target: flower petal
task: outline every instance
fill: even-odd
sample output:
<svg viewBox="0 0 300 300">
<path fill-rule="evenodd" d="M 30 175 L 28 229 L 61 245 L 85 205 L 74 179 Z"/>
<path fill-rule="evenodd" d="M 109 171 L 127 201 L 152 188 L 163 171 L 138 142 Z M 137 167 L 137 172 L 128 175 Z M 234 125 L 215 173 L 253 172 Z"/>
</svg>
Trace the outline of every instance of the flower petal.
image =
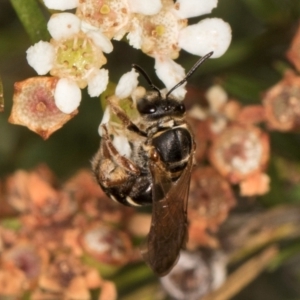
<svg viewBox="0 0 300 300">
<path fill-rule="evenodd" d="M 121 77 L 116 88 L 116 92 L 115 93 L 118 98 L 123 99 L 129 97 L 138 85 L 138 81 L 137 79 L 139 75 L 133 68 L 130 72 L 128 72 L 121 76 Z"/>
<path fill-rule="evenodd" d="M 50 9 L 61 10 L 73 9 L 77 7 L 79 1 L 77 0 L 43 0 L 45 5 Z"/>
<path fill-rule="evenodd" d="M 28 64 L 40 75 L 44 75 L 50 71 L 53 66 L 55 55 L 54 47 L 49 43 L 48 42 L 40 41 L 32 46 L 26 51 Z"/>
<path fill-rule="evenodd" d="M 58 108 L 63 112 L 67 114 L 71 113 L 77 109 L 81 101 L 81 91 L 77 84 L 71 80 L 65 78 L 61 78 L 58 82 L 54 93 L 55 103 Z"/>
<path fill-rule="evenodd" d="M 208 89 L 205 95 L 210 107 L 210 110 L 214 113 L 218 113 L 228 100 L 228 96 L 225 90 L 219 85 L 214 85 Z"/>
<path fill-rule="evenodd" d="M 132 157 L 131 156 L 131 148 L 127 137 L 122 135 L 115 135 L 113 140 L 113 144 L 117 150 L 119 154 L 128 158 Z"/>
<path fill-rule="evenodd" d="M 191 25 L 181 30 L 179 34 L 179 38 L 178 43 L 181 48 L 190 53 L 196 55 L 202 56 L 210 52 L 210 51 L 214 51 L 214 54 L 210 57 L 215 58 L 222 56 L 228 48 L 230 44 L 231 40 L 231 29 L 229 24 L 218 18 L 211 18 L 209 19 L 205 19 L 194 25 Z"/>
<path fill-rule="evenodd" d="M 175 11 L 178 16 L 182 19 L 194 17 L 206 14 L 211 13 L 212 9 L 216 7 L 218 3 L 218 0 L 177 0 L 175 6 Z"/>
<path fill-rule="evenodd" d="M 109 78 L 108 74 L 108 70 L 105 69 L 95 70 L 93 75 L 88 81 L 88 92 L 91 97 L 97 97 L 106 89 L 108 82 Z"/>
<path fill-rule="evenodd" d="M 53 38 L 56 40 L 59 40 L 63 38 L 66 39 L 72 36 L 80 31 L 80 26 L 81 22 L 79 18 L 73 14 L 71 13 L 59 13 L 57 14 L 53 14 L 50 19 L 47 25 L 48 30 Z"/>
<path fill-rule="evenodd" d="M 183 67 L 172 60 L 172 59 L 164 57 L 166 58 L 156 58 L 155 60 L 155 64 L 156 74 L 165 85 L 168 91 L 172 88 L 185 77 L 185 71 Z M 172 92 L 172 95 L 178 99 L 179 100 L 183 100 L 185 96 L 186 92 L 185 85 L 184 83 L 183 85 L 179 87 Z"/>
<path fill-rule="evenodd" d="M 152 1 L 146 0 L 128 0 L 129 4 L 130 7 L 132 12 L 147 15 L 152 15 L 156 14 L 161 10 L 162 6 L 161 0 L 150 0 Z"/>
<path fill-rule="evenodd" d="M 143 31 L 139 21 L 136 17 L 133 17 L 131 21 L 131 29 L 127 36 L 128 41 L 131 46 L 137 49 L 140 49 L 142 44 L 142 31 Z"/>
<path fill-rule="evenodd" d="M 86 35 L 92 39 L 95 45 L 99 47 L 105 53 L 111 53 L 113 49 L 113 46 L 110 40 L 96 27 L 86 22 L 82 21 L 81 24 L 81 30 L 86 33 Z"/>
<path fill-rule="evenodd" d="M 108 124 L 110 120 L 111 114 L 110 107 L 108 106 L 106 106 L 101 122 L 98 128 L 98 132 L 101 137 L 102 137 L 103 133 L 102 125 L 104 124 Z"/>
</svg>

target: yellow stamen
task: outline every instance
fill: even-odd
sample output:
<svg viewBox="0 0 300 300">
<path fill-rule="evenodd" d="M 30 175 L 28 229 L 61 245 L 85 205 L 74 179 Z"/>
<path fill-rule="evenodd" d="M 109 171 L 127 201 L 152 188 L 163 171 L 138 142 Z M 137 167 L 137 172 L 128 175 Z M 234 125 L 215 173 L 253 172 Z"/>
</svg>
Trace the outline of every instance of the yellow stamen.
<svg viewBox="0 0 300 300">
<path fill-rule="evenodd" d="M 157 25 L 155 29 L 156 35 L 161 36 L 165 33 L 166 29 L 165 31 L 165 26 L 161 25 L 158 25 L 158 27 Z"/>
<path fill-rule="evenodd" d="M 103 14 L 108 14 L 110 11 L 110 7 L 106 4 L 102 5 L 102 6 L 100 10 L 100 13 Z"/>
</svg>

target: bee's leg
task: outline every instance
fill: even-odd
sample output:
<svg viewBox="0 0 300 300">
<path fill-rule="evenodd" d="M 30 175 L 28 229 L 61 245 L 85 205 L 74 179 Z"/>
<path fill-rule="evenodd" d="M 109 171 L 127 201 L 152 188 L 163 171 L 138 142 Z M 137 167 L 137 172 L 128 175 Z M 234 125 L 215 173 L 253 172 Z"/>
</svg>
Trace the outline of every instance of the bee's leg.
<svg viewBox="0 0 300 300">
<path fill-rule="evenodd" d="M 92 161 L 92 167 L 95 177 L 105 193 L 111 198 L 125 205 L 134 205 L 134 202 L 128 196 L 133 187 L 135 182 L 140 176 L 141 172 L 138 166 L 133 163 L 132 161 L 121 155 L 115 147 L 109 135 L 108 130 L 105 124 L 102 125 L 103 132 L 101 145 L 99 150 Z"/>
<path fill-rule="evenodd" d="M 108 103 L 113 113 L 120 119 L 123 124 L 127 129 L 137 133 L 140 135 L 145 136 L 147 136 L 147 134 L 138 128 L 130 119 L 127 115 L 119 106 L 114 100 L 114 97 L 111 97 L 107 98 Z"/>
<path fill-rule="evenodd" d="M 104 156 L 114 162 L 117 166 L 121 167 L 125 170 L 135 175 L 139 175 L 140 171 L 139 167 L 130 160 L 120 154 L 113 144 L 113 143 L 109 135 L 108 130 L 105 124 L 102 125 L 103 131 L 102 140 L 103 154 Z"/>
</svg>

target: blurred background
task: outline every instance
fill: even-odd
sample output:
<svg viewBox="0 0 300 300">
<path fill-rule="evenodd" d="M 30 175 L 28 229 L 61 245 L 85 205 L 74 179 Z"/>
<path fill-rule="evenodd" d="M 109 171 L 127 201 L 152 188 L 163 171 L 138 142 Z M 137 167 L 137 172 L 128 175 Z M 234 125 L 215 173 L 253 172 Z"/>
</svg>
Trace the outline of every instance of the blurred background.
<svg viewBox="0 0 300 300">
<path fill-rule="evenodd" d="M 233 39 L 229 50 L 221 58 L 207 61 L 189 80 L 189 84 L 203 90 L 215 83 L 220 84 L 230 96 L 245 104 L 260 104 L 262 96 L 267 89 L 281 80 L 285 70 L 292 66 L 286 59 L 286 54 L 300 21 L 300 0 L 219 0 L 218 6 L 210 16 L 219 17 L 229 23 L 232 29 Z M 45 162 L 62 182 L 84 166 L 89 168 L 91 158 L 98 149 L 100 140 L 97 131 L 102 115 L 100 100 L 96 98 L 90 98 L 85 91 L 78 115 L 56 132 L 46 141 L 24 127 L 10 124 L 7 120 L 11 110 L 14 83 L 36 75 L 33 69 L 27 64 L 25 51 L 33 44 L 19 20 L 9 0 L 0 0 L 0 74 L 2 78 L 5 103 L 5 111 L 0 114 L 0 177 L 3 178 L 18 169 L 30 169 Z M 283 245 L 293 254 L 272 272 L 267 272 L 260 276 L 234 298 L 236 300 L 293 300 L 300 299 L 300 255 L 296 249 L 300 249 L 300 240 L 294 240 Z M 270 132 L 272 157 L 268 172 L 272 180 L 270 193 L 259 198 L 245 209 L 256 207 L 269 209 L 279 204 L 300 204 L 300 182 L 290 186 L 283 180 L 273 162 L 273 157 L 279 157 L 290 162 L 300 170 L 300 138 L 298 133 L 286 133 Z M 107 56 L 108 62 L 105 68 L 109 69 L 111 81 L 116 82 L 123 73 L 129 71 L 132 63 L 142 66 L 149 74 L 157 86 L 162 87 L 153 70 L 154 63 L 153 59 L 130 47 L 124 40 L 123 42 L 114 42 L 114 51 Z M 197 57 L 182 52 L 177 61 L 188 70 L 195 62 Z M 48 19 L 49 15 L 45 9 L 45 18 Z M 199 18 L 190 21 L 198 22 Z"/>
</svg>

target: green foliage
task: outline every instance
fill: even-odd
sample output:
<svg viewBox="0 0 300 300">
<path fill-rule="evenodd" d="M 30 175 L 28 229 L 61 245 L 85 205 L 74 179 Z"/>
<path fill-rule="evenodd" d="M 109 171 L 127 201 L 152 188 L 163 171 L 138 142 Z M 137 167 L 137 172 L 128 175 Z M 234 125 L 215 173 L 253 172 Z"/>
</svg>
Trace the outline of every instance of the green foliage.
<svg viewBox="0 0 300 300">
<path fill-rule="evenodd" d="M 50 36 L 47 30 L 47 22 L 36 0 L 10 0 L 23 26 L 30 38 L 33 43 L 42 40 L 49 40 Z"/>
<path fill-rule="evenodd" d="M 0 78 L 0 112 L 3 112 L 4 108 L 4 101 L 3 90 L 3 86 L 1 76 Z"/>
</svg>

